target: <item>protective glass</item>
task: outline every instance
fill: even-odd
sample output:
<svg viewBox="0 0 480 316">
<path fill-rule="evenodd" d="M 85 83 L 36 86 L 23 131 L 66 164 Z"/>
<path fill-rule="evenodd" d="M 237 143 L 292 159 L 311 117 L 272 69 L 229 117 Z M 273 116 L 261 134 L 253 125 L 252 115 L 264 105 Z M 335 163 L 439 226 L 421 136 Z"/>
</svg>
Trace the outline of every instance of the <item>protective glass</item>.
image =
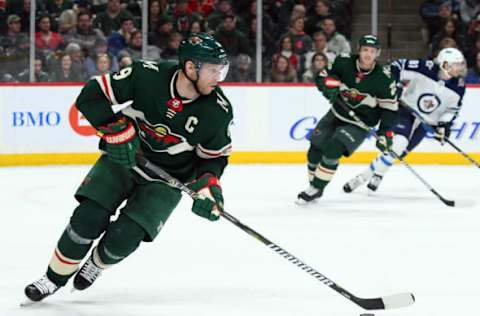
<svg viewBox="0 0 480 316">
<path fill-rule="evenodd" d="M 229 67 L 229 63 L 225 64 L 217 64 L 203 63 L 200 69 L 199 75 L 203 78 L 208 81 L 215 80 L 218 82 L 224 81 L 228 73 Z"/>
</svg>

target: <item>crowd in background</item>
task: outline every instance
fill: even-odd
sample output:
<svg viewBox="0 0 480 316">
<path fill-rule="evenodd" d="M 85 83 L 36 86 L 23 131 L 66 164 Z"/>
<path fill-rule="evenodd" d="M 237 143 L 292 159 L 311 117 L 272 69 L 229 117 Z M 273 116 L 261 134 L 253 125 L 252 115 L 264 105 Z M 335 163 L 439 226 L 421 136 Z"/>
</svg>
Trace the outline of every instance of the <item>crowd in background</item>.
<svg viewBox="0 0 480 316">
<path fill-rule="evenodd" d="M 461 50 L 465 54 L 467 65 L 469 68 L 466 78 L 466 83 L 480 83 L 480 0 L 425 0 L 420 7 L 420 13 L 426 25 L 427 32 L 426 37 L 428 44 L 428 53 L 429 57 L 434 57 L 440 49 L 447 47 L 455 47 Z"/>
<path fill-rule="evenodd" d="M 119 70 L 142 58 L 142 2 L 134 0 L 36 0 L 36 11 L 34 75 L 36 82 L 77 82 L 87 80 L 93 76 Z M 262 48 L 263 82 L 311 82 L 317 73 L 328 65 L 337 55 L 351 52 L 350 43 L 353 0 L 264 0 L 263 4 L 262 35 Z M 252 0 L 148 0 L 148 45 L 146 49 L 148 61 L 176 60 L 180 42 L 191 33 L 209 32 L 226 48 L 231 64 L 227 80 L 237 82 L 255 82 L 256 34 L 257 29 L 256 16 L 257 2 Z M 0 82 L 29 81 L 30 23 L 30 0 L 0 0 Z"/>
</svg>

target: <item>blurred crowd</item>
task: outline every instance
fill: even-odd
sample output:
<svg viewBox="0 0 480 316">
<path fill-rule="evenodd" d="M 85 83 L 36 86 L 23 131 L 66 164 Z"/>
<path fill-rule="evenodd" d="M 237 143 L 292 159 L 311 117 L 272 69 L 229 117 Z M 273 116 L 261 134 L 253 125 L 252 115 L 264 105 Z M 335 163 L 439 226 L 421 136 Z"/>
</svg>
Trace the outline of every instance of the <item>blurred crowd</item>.
<svg viewBox="0 0 480 316">
<path fill-rule="evenodd" d="M 36 0 L 34 79 L 38 82 L 82 82 L 93 76 L 119 70 L 142 58 L 142 1 L 130 0 Z M 337 55 L 351 52 L 350 42 L 353 0 L 264 0 L 262 10 L 262 48 L 263 82 L 311 82 L 319 71 L 329 65 Z M 192 33 L 209 32 L 226 48 L 231 64 L 227 80 L 234 82 L 255 82 L 257 15 L 257 4 L 255 0 L 148 0 L 148 44 L 146 48 L 146 60 L 177 60 L 177 52 L 182 39 Z M 30 18 L 31 0 L 0 0 L 0 82 L 29 82 Z M 438 30 L 434 30 L 431 37 L 433 41 Z"/>
<path fill-rule="evenodd" d="M 468 70 L 466 78 L 466 83 L 480 83 L 480 0 L 425 0 L 420 7 L 420 13 L 426 25 L 426 39 L 428 43 L 428 54 L 430 58 L 434 57 L 440 49 L 447 47 L 455 47 L 461 50 L 464 54 L 467 62 Z"/>
</svg>

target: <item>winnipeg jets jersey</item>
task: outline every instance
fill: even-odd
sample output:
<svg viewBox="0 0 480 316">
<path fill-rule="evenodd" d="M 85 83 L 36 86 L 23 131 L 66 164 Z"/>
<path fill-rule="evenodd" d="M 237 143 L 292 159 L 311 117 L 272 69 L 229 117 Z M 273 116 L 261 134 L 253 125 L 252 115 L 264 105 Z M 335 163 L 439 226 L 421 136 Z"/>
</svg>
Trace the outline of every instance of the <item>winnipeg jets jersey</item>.
<svg viewBox="0 0 480 316">
<path fill-rule="evenodd" d="M 391 71 L 394 78 L 402 87 L 399 99 L 401 103 L 411 108 L 424 118 L 427 123 L 434 126 L 441 122 L 450 122 L 454 120 L 460 109 L 465 91 L 465 86 L 463 78 L 454 78 L 447 80 L 440 79 L 439 74 L 440 69 L 438 65 L 431 60 L 413 60 L 401 59 L 391 63 Z"/>
</svg>

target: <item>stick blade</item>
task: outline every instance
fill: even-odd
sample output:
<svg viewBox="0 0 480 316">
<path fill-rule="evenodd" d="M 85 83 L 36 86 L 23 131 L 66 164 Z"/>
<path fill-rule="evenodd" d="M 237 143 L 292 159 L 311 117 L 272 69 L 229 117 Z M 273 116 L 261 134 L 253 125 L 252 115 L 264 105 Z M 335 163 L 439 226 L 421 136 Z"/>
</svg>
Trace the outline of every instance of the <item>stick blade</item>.
<svg viewBox="0 0 480 316">
<path fill-rule="evenodd" d="M 382 300 L 384 304 L 384 309 L 392 309 L 405 307 L 411 305 L 415 302 L 415 298 L 413 294 L 411 293 L 398 293 L 400 294 L 396 294 L 388 296 L 382 297 Z"/>
</svg>

